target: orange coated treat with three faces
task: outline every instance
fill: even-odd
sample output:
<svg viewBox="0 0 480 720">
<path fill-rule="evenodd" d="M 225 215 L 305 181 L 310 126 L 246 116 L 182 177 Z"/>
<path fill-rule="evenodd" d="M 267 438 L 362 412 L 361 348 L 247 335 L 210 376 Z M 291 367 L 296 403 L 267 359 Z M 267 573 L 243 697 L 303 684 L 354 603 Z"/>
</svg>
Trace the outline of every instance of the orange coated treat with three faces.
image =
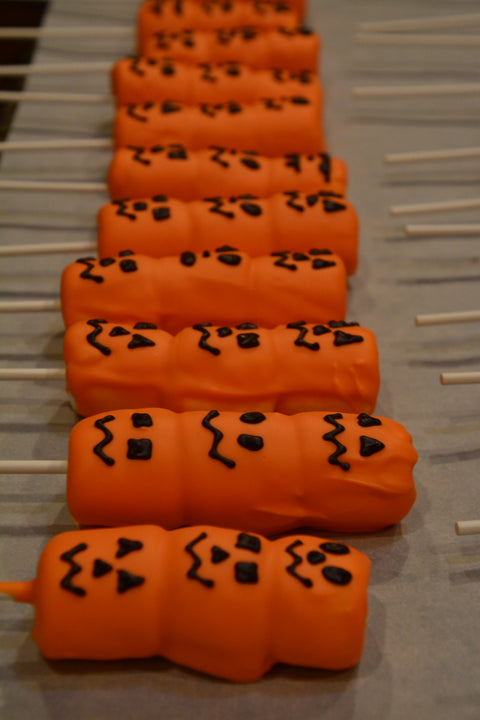
<svg viewBox="0 0 480 720">
<path fill-rule="evenodd" d="M 119 528 L 79 530 L 58 535 L 49 542 L 41 556 L 35 581 L 0 583 L 0 590 L 13 596 L 16 600 L 35 603 L 35 620 L 32 635 L 41 652 L 50 659 L 76 658 L 102 660 L 161 655 L 179 664 L 229 680 L 250 682 L 259 678 L 277 662 L 338 671 L 360 662 L 367 614 L 367 593 L 370 565 L 368 557 L 346 545 L 305 535 L 294 535 L 271 541 L 259 535 L 208 526 L 197 526 L 168 531 L 156 526 L 132 526 Z"/>
<path fill-rule="evenodd" d="M 265 255 L 289 247 L 295 251 L 307 250 L 319 242 L 330 249 L 344 261 L 348 275 L 353 273 L 357 267 L 358 245 L 358 218 L 353 206 L 344 197 L 329 193 L 302 193 L 293 191 L 261 199 L 249 194 L 225 199 L 214 197 L 188 203 L 159 196 L 149 199 L 115 201 L 102 207 L 98 215 L 98 257 L 114 256 L 127 247 L 137 253 L 154 257 L 178 255 L 186 249 L 195 252 L 216 249 L 227 236 L 232 244 L 252 256 Z"/>
<path fill-rule="evenodd" d="M 321 42 L 319 36 L 306 28 L 294 30 L 281 29 L 277 30 L 263 30 L 253 26 L 233 29 L 221 29 L 213 31 L 187 30 L 176 33 L 160 32 L 139 47 L 139 54 L 146 57 L 161 58 L 165 57 L 190 63 L 212 63 L 241 62 L 260 69 L 277 68 L 298 71 L 309 70 L 316 73 Z"/>
<path fill-rule="evenodd" d="M 253 258 L 228 246 L 220 246 L 215 252 L 207 251 L 197 254 L 189 251 L 177 256 L 155 259 L 125 251 L 116 257 L 100 259 L 83 258 L 67 266 L 62 275 L 61 300 L 63 319 L 67 327 L 78 320 L 102 317 L 115 322 L 135 322 L 141 319 L 174 333 L 187 326 L 208 320 L 219 325 L 243 323 L 245 319 L 264 327 L 273 327 L 286 321 L 302 318 L 307 322 L 328 321 L 332 318 L 344 319 L 346 311 L 347 294 L 345 265 L 340 258 L 327 251 L 314 249 L 300 253 L 285 251 Z"/>
<path fill-rule="evenodd" d="M 372 412 L 375 406 L 380 381 L 377 345 L 373 332 L 341 321 L 322 324 L 291 323 L 271 329 L 260 328 L 249 322 L 236 325 L 213 326 L 206 322 L 185 328 L 175 336 L 143 323 L 110 323 L 96 319 L 77 323 L 68 328 L 64 340 L 67 390 L 75 399 L 77 413 L 86 415 L 132 407 L 162 407 L 178 412 L 201 409 L 294 413 L 335 408 L 339 412 Z"/>
<path fill-rule="evenodd" d="M 87 418 L 76 424 L 70 436 L 67 484 L 67 503 L 74 518 L 80 525 L 115 526 L 130 524 L 158 524 L 167 529 L 205 523 L 273 535 L 304 527 L 340 532 L 372 532 L 398 522 L 410 511 L 416 496 L 412 471 L 417 458 L 409 433 L 393 420 L 368 415 L 333 412 L 310 412 L 291 415 L 255 411 L 239 413 L 210 410 L 177 414 L 165 409 L 144 408 L 132 410 L 120 410 Z"/>
<path fill-rule="evenodd" d="M 300 95 L 282 100 L 268 99 L 249 104 L 242 104 L 235 101 L 215 105 L 203 104 L 191 106 L 171 101 L 124 106 L 116 110 L 113 131 L 115 147 L 142 146 L 152 146 L 156 144 L 183 143 L 192 150 L 207 148 L 214 144 L 244 151 L 253 150 L 268 156 L 276 156 L 291 153 L 317 153 L 325 151 L 320 104 Z"/>
<path fill-rule="evenodd" d="M 235 62 L 218 65 L 204 63 L 197 65 L 183 63 L 165 58 L 156 60 L 151 58 L 136 57 L 120 59 L 112 68 L 112 85 L 118 106 L 171 100 L 187 104 L 207 103 L 211 104 L 224 103 L 233 100 L 244 103 L 252 103 L 265 98 L 278 98 L 302 95 L 317 103 L 320 108 L 323 104 L 323 93 L 317 75 L 309 71 L 294 71 L 277 69 L 260 70 Z"/>
<path fill-rule="evenodd" d="M 247 193 L 263 197 L 286 191 L 317 192 L 324 190 L 344 194 L 347 181 L 347 170 L 344 162 L 325 153 L 308 155 L 291 154 L 270 158 L 254 152 L 239 152 L 215 146 L 205 150 L 191 151 L 181 144 L 156 145 L 148 149 L 139 146 L 116 149 L 111 162 L 108 175 L 109 192 L 112 199 L 152 197 L 161 194 L 187 201 L 214 196 L 228 197 Z"/>
<path fill-rule="evenodd" d="M 230 0 L 226 3 L 222 0 L 208 0 L 208 2 L 195 2 L 195 0 L 145 0 L 140 5 L 137 16 L 138 46 L 143 47 L 158 32 L 176 32 L 192 28 L 199 30 L 215 30 L 219 28 L 230 29 L 247 26 L 269 29 L 285 28 L 294 30 L 298 25 L 301 18 L 286 2 L 266 2 L 255 0 L 242 1 Z"/>
</svg>

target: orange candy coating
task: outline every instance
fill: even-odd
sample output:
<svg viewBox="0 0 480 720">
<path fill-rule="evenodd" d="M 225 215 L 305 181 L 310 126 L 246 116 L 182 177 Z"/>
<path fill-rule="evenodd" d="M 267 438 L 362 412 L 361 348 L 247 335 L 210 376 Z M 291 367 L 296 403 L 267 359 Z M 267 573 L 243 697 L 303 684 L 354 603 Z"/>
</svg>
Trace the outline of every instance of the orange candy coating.
<svg viewBox="0 0 480 720">
<path fill-rule="evenodd" d="M 183 143 L 192 150 L 207 148 L 215 144 L 243 151 L 254 150 L 269 156 L 291 153 L 317 153 L 325 150 L 320 105 L 301 94 L 284 100 L 267 99 L 259 102 L 243 105 L 235 101 L 212 105 L 203 104 L 192 106 L 166 100 L 159 104 L 149 102 L 141 105 L 131 105 L 118 108 L 115 114 L 113 133 L 115 147 L 142 146 L 152 146 L 156 144 Z"/>
<path fill-rule="evenodd" d="M 151 58 L 137 57 L 120 59 L 112 68 L 112 83 L 117 105 L 140 104 L 148 101 L 157 102 L 171 100 L 187 104 L 207 103 L 211 104 L 224 103 L 233 100 L 244 103 L 253 103 L 265 98 L 278 98 L 302 95 L 317 103 L 320 108 L 323 104 L 323 93 L 316 74 L 308 71 L 297 72 L 278 69 L 260 70 L 235 62 L 218 65 L 206 64 L 194 65 L 171 60 L 166 58 L 156 60 Z"/>
<path fill-rule="evenodd" d="M 67 483 L 67 502 L 74 519 L 81 525 L 158 524 L 167 529 L 205 523 L 273 535 L 303 527 L 342 532 L 372 532 L 398 522 L 410 511 L 416 496 L 412 473 L 417 457 L 408 432 L 393 420 L 356 414 L 313 412 L 290 415 L 254 412 L 247 413 L 195 411 L 177 414 L 165 409 L 143 408 L 95 415 L 78 422 L 70 435 Z"/>
<path fill-rule="evenodd" d="M 284 191 L 298 190 L 304 192 L 332 191 L 344 194 L 347 181 L 347 170 L 344 161 L 325 154 L 302 155 L 292 154 L 269 158 L 253 152 L 244 153 L 218 147 L 194 151 L 189 150 L 183 145 L 157 145 L 147 149 L 137 146 L 133 148 L 120 148 L 115 151 L 108 171 L 108 185 L 111 199 L 151 197 L 162 194 L 188 201 L 213 196 L 232 196 L 247 193 L 264 197 Z"/>
<path fill-rule="evenodd" d="M 190 0 L 145 0 L 140 5 L 137 16 L 138 42 L 139 47 L 144 47 L 155 34 L 161 32 L 177 32 L 185 29 L 194 28 L 198 30 L 214 30 L 220 28 L 228 29 L 247 26 L 251 26 L 268 29 L 281 27 L 295 29 L 300 19 L 297 13 L 285 3 L 281 2 L 272 3 L 231 0 L 227 3 L 216 0 L 209 0 L 201 3 Z"/>
<path fill-rule="evenodd" d="M 181 255 L 157 259 L 131 253 L 102 260 L 82 259 L 68 265 L 62 274 L 61 289 L 62 314 L 66 327 L 77 321 L 100 317 L 119 322 L 143 321 L 153 323 L 172 333 L 198 322 L 237 325 L 247 320 L 264 327 L 273 327 L 287 320 L 303 319 L 308 322 L 319 322 L 345 318 L 346 308 L 346 270 L 341 258 L 327 252 L 311 250 L 300 255 L 287 252 L 253 258 L 226 245 L 213 252 L 206 251 L 200 255 L 188 252 Z"/>
<path fill-rule="evenodd" d="M 233 681 L 256 681 L 277 662 L 338 671 L 358 663 L 362 653 L 367 612 L 367 589 L 371 562 L 365 555 L 348 546 L 304 535 L 291 536 L 271 541 L 256 535 L 208 526 L 188 527 L 169 532 L 157 526 L 133 526 L 111 529 L 79 530 L 58 535 L 49 542 L 40 558 L 36 579 L 25 589 L 25 583 L 0 583 L 0 590 L 35 603 L 35 620 L 32 635 L 41 652 L 50 659 L 82 658 L 100 660 L 145 657 L 161 655 L 179 664 Z"/>
<path fill-rule="evenodd" d="M 371 412 L 374 408 L 379 386 L 378 352 L 374 335 L 368 329 L 334 324 L 326 325 L 309 325 L 297 323 L 268 330 L 247 324 L 235 327 L 211 327 L 208 323 L 184 329 L 174 337 L 164 331 L 126 323 L 119 325 L 94 320 L 75 324 L 67 329 L 64 341 L 67 389 L 75 398 L 78 412 L 83 415 L 112 411 L 121 408 L 154 406 L 167 408 L 179 412 L 196 409 L 277 411 L 290 414 L 310 410 L 336 410 L 342 412 Z"/>
<path fill-rule="evenodd" d="M 216 249 L 228 237 L 230 243 L 253 256 L 265 255 L 288 247 L 296 251 L 306 250 L 320 243 L 343 259 L 348 274 L 355 272 L 358 258 L 358 219 L 354 207 L 341 196 L 321 193 L 302 193 L 293 191 L 261 199 L 248 195 L 223 199 L 218 197 L 187 203 L 158 196 L 154 199 L 123 200 L 104 205 L 98 213 L 98 256 L 105 257 L 115 255 L 127 247 L 137 253 L 153 257 L 161 257 L 180 254 L 185 250 L 196 252 Z"/>
<path fill-rule="evenodd" d="M 298 71 L 309 70 L 316 73 L 321 42 L 318 35 L 304 28 L 297 30 L 264 30 L 254 27 L 223 29 L 213 31 L 187 30 L 176 33 L 160 32 L 139 47 L 139 54 L 146 57 L 161 58 L 165 57 L 190 63 L 212 63 L 241 62 L 260 69 L 277 68 Z"/>
</svg>

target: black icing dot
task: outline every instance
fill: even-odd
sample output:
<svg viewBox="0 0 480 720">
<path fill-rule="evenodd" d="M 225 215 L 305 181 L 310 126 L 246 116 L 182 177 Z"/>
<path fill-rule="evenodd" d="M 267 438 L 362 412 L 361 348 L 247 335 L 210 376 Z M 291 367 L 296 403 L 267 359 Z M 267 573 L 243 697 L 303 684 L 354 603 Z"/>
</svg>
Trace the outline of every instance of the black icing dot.
<svg viewBox="0 0 480 720">
<path fill-rule="evenodd" d="M 262 215 L 262 208 L 258 205 L 253 203 L 243 202 L 240 206 L 245 213 L 251 216 L 256 217 Z"/>
<path fill-rule="evenodd" d="M 362 413 L 357 416 L 357 421 L 359 426 L 364 427 L 378 426 L 382 424 L 380 419 L 373 417 L 365 413 Z"/>
<path fill-rule="evenodd" d="M 132 438 L 128 439 L 128 445 L 127 458 L 134 460 L 147 460 L 151 458 L 152 450 L 152 443 L 150 439 L 146 438 L 134 439 L 136 438 Z"/>
<path fill-rule="evenodd" d="M 142 211 L 146 210 L 148 206 L 147 203 L 143 202 L 135 202 L 133 205 L 133 209 L 137 211 Z"/>
<path fill-rule="evenodd" d="M 164 151 L 164 147 L 160 145 L 156 145 L 150 148 L 150 152 L 154 154 L 160 153 Z"/>
<path fill-rule="evenodd" d="M 162 195 L 157 195 L 152 198 L 153 201 L 158 202 L 167 202 L 168 200 L 167 196 L 160 194 Z"/>
<path fill-rule="evenodd" d="M 92 573 L 93 577 L 98 578 L 103 576 L 107 574 L 113 570 L 113 566 L 106 562 L 100 559 L 95 559 L 93 568 Z"/>
<path fill-rule="evenodd" d="M 336 263 L 331 261 L 327 261 L 320 258 L 317 258 L 313 260 L 312 265 L 313 269 L 324 269 L 329 267 L 333 267 L 337 264 Z"/>
<path fill-rule="evenodd" d="M 203 251 L 202 253 L 202 257 L 205 258 L 209 258 L 211 254 L 209 251 Z"/>
<path fill-rule="evenodd" d="M 99 261 L 100 266 L 105 267 L 109 266 L 112 264 L 114 264 L 115 260 L 112 258 L 104 258 Z"/>
<path fill-rule="evenodd" d="M 221 338 L 226 337 L 231 335 L 233 331 L 232 332 L 231 328 L 224 326 L 226 327 L 223 327 L 217 328 L 217 335 Z"/>
<path fill-rule="evenodd" d="M 352 576 L 350 572 L 342 568 L 337 567 L 333 566 L 327 566 L 322 569 L 322 573 L 327 580 L 332 583 L 338 585 L 346 585 L 352 580 Z"/>
<path fill-rule="evenodd" d="M 135 330 L 136 329 L 142 330 L 149 329 L 157 329 L 157 325 L 153 323 L 147 322 L 138 322 L 133 326 Z"/>
<path fill-rule="evenodd" d="M 313 332 L 315 336 L 320 336 L 328 333 L 332 331 L 331 330 L 323 325 L 315 325 L 313 328 Z"/>
<path fill-rule="evenodd" d="M 150 427 L 153 425 L 153 421 L 151 415 L 147 413 L 133 413 L 131 417 L 132 423 L 135 428 L 144 427 Z"/>
<path fill-rule="evenodd" d="M 262 422 L 266 420 L 266 416 L 260 412 L 248 412 L 241 415 L 240 418 L 241 421 L 248 424 L 257 424 Z"/>
<path fill-rule="evenodd" d="M 181 254 L 180 258 L 180 262 L 184 265 L 188 267 L 192 266 L 195 264 L 196 260 L 196 256 L 194 253 L 190 252 L 185 252 Z"/>
<path fill-rule="evenodd" d="M 255 333 L 240 333 L 237 337 L 237 343 L 240 348 L 245 349 L 249 349 L 260 346 L 259 338 L 259 334 Z"/>
<path fill-rule="evenodd" d="M 248 169 L 257 170 L 259 169 L 260 165 L 257 161 L 251 158 L 242 158 L 241 160 L 242 164 L 248 168 Z"/>
<path fill-rule="evenodd" d="M 310 564 L 315 565 L 319 564 L 325 561 L 326 559 L 326 555 L 318 551 L 312 551 L 307 554 L 307 560 Z"/>
<path fill-rule="evenodd" d="M 124 328 L 120 326 L 116 326 L 110 331 L 109 336 L 113 337 L 120 336 L 129 335 L 130 333 L 129 331 Z"/>
<path fill-rule="evenodd" d="M 237 562 L 235 565 L 235 578 L 237 582 L 242 583 L 250 584 L 254 584 L 258 582 L 258 567 L 256 563 L 244 562 Z"/>
<path fill-rule="evenodd" d="M 214 545 L 211 549 L 211 563 L 216 564 L 222 562 L 230 557 L 229 553 L 218 546 Z"/>
<path fill-rule="evenodd" d="M 349 548 L 345 545 L 338 543 L 330 542 L 326 542 L 322 544 L 321 543 L 320 548 L 326 552 L 337 555 L 345 555 L 350 553 Z"/>
<path fill-rule="evenodd" d="M 143 544 L 141 541 L 133 540 L 124 537 L 120 537 L 117 541 L 118 545 L 118 549 L 115 556 L 117 558 L 121 558 L 131 553 L 143 549 Z"/>
<path fill-rule="evenodd" d="M 228 265 L 235 266 L 241 264 L 242 260 L 240 256 L 232 254 L 226 254 L 224 253 L 217 256 L 218 260 L 223 263 Z"/>
<path fill-rule="evenodd" d="M 160 207 L 152 209 L 152 214 L 155 220 L 158 221 L 169 219 L 171 214 L 169 208 L 167 207 Z"/>
<path fill-rule="evenodd" d="M 175 70 L 174 66 L 170 65 L 164 65 L 161 70 L 163 75 L 167 76 L 171 76 L 175 74 Z"/>
<path fill-rule="evenodd" d="M 162 113 L 167 114 L 181 111 L 182 108 L 180 104 L 172 102 L 167 100 L 168 101 L 164 101 L 161 105 L 161 109 Z"/>
<path fill-rule="evenodd" d="M 241 330 L 251 330 L 258 329 L 258 326 L 254 324 L 249 322 L 246 322 L 236 326 L 236 329 Z"/>
<path fill-rule="evenodd" d="M 136 587 L 143 584 L 146 578 L 139 576 L 137 576 L 124 570 L 118 570 L 117 573 L 118 578 L 117 585 L 117 593 L 123 593 Z"/>
<path fill-rule="evenodd" d="M 235 547 L 257 553 L 259 553 L 261 549 L 261 541 L 259 537 L 245 533 L 240 533 L 237 538 L 237 542 Z"/>
<path fill-rule="evenodd" d="M 257 451 L 261 450 L 264 446 L 264 442 L 261 436 L 246 434 L 240 434 L 237 439 L 238 444 L 248 450 L 253 451 Z"/>
<path fill-rule="evenodd" d="M 307 196 L 306 200 L 309 207 L 312 207 L 316 205 L 319 199 L 318 195 L 313 194 Z"/>
<path fill-rule="evenodd" d="M 366 436 L 360 436 L 360 455 L 363 457 L 369 457 L 385 448 L 384 443 L 374 438 Z"/>
<path fill-rule="evenodd" d="M 305 97 L 301 96 L 296 96 L 291 98 L 291 102 L 295 104 L 304 105 L 310 104 L 309 100 Z"/>
<path fill-rule="evenodd" d="M 293 253 L 293 259 L 296 261 L 305 261 L 310 259 L 309 256 L 303 253 L 302 253 L 297 252 Z"/>
<path fill-rule="evenodd" d="M 120 261 L 120 268 L 123 272 L 127 273 L 134 272 L 138 269 L 135 260 L 129 259 L 127 260 L 125 259 Z"/>
</svg>

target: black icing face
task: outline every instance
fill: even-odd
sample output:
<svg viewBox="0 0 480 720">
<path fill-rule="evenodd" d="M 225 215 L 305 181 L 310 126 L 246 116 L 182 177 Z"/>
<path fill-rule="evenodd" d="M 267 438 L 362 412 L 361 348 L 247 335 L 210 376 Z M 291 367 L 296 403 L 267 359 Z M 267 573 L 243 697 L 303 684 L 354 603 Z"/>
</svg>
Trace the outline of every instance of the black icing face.
<svg viewBox="0 0 480 720">
<path fill-rule="evenodd" d="M 94 327 L 93 331 L 87 333 L 86 340 L 93 348 L 103 355 L 108 356 L 113 352 L 113 347 L 118 347 L 118 343 L 113 344 L 109 344 L 109 338 L 124 338 L 125 347 L 130 351 L 155 347 L 155 338 L 158 330 L 157 326 L 152 323 L 139 321 L 134 326 L 112 325 L 103 319 L 95 319 L 87 321 L 87 325 Z"/>
</svg>

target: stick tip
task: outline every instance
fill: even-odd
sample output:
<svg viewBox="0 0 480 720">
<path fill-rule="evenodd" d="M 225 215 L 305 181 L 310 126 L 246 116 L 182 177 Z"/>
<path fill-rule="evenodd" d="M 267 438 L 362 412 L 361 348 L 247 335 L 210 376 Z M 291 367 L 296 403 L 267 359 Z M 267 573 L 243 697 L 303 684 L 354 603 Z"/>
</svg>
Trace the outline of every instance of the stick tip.
<svg viewBox="0 0 480 720">
<path fill-rule="evenodd" d="M 34 603 L 35 580 L 19 582 L 0 582 L 0 592 L 11 596 L 16 602 L 30 603 Z"/>
</svg>

